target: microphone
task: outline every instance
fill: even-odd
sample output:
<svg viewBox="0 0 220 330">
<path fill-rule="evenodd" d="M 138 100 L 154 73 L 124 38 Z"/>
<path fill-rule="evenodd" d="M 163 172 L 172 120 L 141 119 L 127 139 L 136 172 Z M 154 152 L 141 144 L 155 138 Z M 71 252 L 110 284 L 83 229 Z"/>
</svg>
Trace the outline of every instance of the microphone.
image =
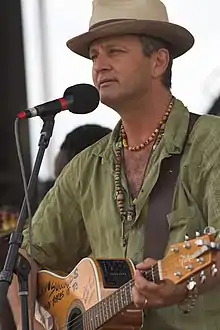
<svg viewBox="0 0 220 330">
<path fill-rule="evenodd" d="M 56 115 L 58 113 L 62 111 L 67 110 L 76 114 L 84 114 L 89 113 L 95 110 L 98 105 L 100 100 L 98 90 L 93 86 L 89 84 L 78 84 L 67 88 L 64 93 L 63 98 L 60 98 L 28 109 L 17 114 L 17 118 L 22 119 L 26 119 L 31 118 L 37 116 L 44 117 L 52 115 Z"/>
</svg>

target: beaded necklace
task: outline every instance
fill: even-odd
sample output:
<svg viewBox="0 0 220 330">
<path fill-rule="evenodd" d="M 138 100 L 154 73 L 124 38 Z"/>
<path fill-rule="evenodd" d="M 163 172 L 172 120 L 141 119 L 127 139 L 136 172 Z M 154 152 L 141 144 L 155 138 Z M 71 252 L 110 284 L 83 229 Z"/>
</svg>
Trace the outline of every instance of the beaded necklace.
<svg viewBox="0 0 220 330">
<path fill-rule="evenodd" d="M 122 225 L 121 230 L 121 237 L 122 247 L 126 246 L 125 223 L 130 223 L 134 220 L 135 214 L 135 207 L 132 202 L 130 206 L 126 211 L 125 208 L 125 200 L 122 186 L 121 181 L 122 159 L 122 153 L 123 147 L 131 151 L 139 151 L 143 149 L 147 146 L 154 141 L 153 152 L 157 146 L 162 138 L 164 134 L 165 125 L 168 119 L 170 113 L 173 107 L 174 102 L 175 98 L 172 96 L 171 100 L 169 104 L 168 108 L 162 118 L 157 127 L 148 139 L 144 142 L 136 146 L 132 146 L 132 147 L 128 145 L 127 136 L 122 123 L 121 127 L 119 137 L 116 143 L 116 159 L 114 177 L 116 196 L 116 201 L 120 216 Z"/>
</svg>

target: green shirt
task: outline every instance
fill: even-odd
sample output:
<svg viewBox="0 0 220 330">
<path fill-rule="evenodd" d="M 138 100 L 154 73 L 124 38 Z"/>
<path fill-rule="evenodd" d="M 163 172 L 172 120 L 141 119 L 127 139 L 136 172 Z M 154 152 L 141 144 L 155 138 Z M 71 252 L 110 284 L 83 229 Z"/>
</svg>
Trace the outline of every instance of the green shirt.
<svg viewBox="0 0 220 330">
<path fill-rule="evenodd" d="M 142 261 L 143 257 L 144 231 L 144 224 L 147 218 L 148 197 L 158 177 L 162 159 L 171 155 L 181 153 L 187 131 L 189 116 L 188 111 L 180 101 L 176 100 L 172 111 L 166 124 L 164 136 L 150 158 L 142 187 L 134 202 L 136 210 L 136 218 L 126 225 L 127 245 L 122 248 L 121 241 L 121 222 L 116 202 L 114 179 L 114 172 L 115 156 L 114 149 L 118 136 L 118 125 L 112 133 L 79 154 L 66 166 L 52 189 L 43 200 L 33 219 L 33 249 L 34 257 L 43 268 L 70 272 L 80 259 L 92 253 L 95 258 L 129 258 L 136 262 Z M 189 137 L 181 160 L 180 177 L 176 186 L 171 213 L 167 215 L 170 231 L 168 247 L 172 243 L 182 242 L 186 233 L 191 238 L 195 237 L 196 230 L 202 232 L 207 225 L 220 229 L 220 150 L 219 146 L 220 136 L 220 119 L 213 116 L 203 115 L 197 121 Z M 190 314 L 185 315 L 174 306 L 168 308 L 147 310 L 145 314 L 144 329 L 157 330 L 201 330 L 220 329 L 220 287 L 215 290 L 198 298 L 196 305 Z M 130 197 L 125 177 L 121 181 L 125 192 L 125 203 L 129 203 Z M 28 239 L 28 230 L 25 229 L 23 246 L 29 250 Z"/>
</svg>

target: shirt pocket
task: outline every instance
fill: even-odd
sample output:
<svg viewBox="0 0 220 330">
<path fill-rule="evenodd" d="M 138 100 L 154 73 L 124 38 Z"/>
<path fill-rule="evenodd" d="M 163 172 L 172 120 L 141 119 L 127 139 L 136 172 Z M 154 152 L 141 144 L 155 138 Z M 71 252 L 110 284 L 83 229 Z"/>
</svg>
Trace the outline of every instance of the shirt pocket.
<svg viewBox="0 0 220 330">
<path fill-rule="evenodd" d="M 171 213 L 167 215 L 167 219 L 169 227 L 170 234 L 169 237 L 169 244 L 167 245 L 183 242 L 185 239 L 185 235 L 186 235 L 191 239 L 195 238 L 196 236 L 196 232 L 199 232 L 201 236 L 202 235 L 203 235 L 204 230 L 207 226 L 207 225 L 204 220 L 202 215 L 199 211 L 195 206 L 189 206 L 189 207 L 182 209 L 180 208 L 171 212 Z"/>
</svg>

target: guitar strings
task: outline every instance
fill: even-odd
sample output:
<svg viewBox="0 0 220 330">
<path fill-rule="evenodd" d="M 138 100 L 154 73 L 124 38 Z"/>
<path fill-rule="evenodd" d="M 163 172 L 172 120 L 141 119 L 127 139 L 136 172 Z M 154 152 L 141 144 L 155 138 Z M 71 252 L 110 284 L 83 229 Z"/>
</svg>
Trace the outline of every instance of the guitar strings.
<svg viewBox="0 0 220 330">
<path fill-rule="evenodd" d="M 61 327 L 61 329 L 63 329 L 67 326 L 74 326 L 74 330 L 81 329 L 82 326 L 85 326 L 85 329 L 88 330 L 96 329 L 102 326 L 102 324 L 98 326 L 94 323 L 96 322 L 95 313 L 91 313 L 92 315 L 88 317 L 90 319 L 86 319 L 86 314 L 88 315 L 90 311 L 99 305 L 102 305 L 105 301 L 110 300 L 112 299 L 110 299 L 114 293 L 109 296 L 108 296 L 101 301 L 96 304 L 90 308 L 73 320 L 69 322 L 65 323 L 67 324 Z M 124 286 L 124 288 L 129 289 L 129 287 L 135 281 L 131 280 L 120 288 L 121 290 Z M 105 307 L 109 307 L 108 306 L 108 302 L 104 308 L 99 307 L 97 312 L 105 311 Z M 126 293 L 122 291 L 122 292 L 120 295 L 120 296 L 123 300 L 124 297 L 126 297 Z"/>
<path fill-rule="evenodd" d="M 91 330 L 96 329 L 102 326 L 105 322 L 101 322 L 100 326 L 96 324 L 97 321 L 95 313 L 90 313 L 93 315 L 89 315 L 89 312 L 93 309 L 99 305 L 102 305 L 101 302 L 103 303 L 106 299 L 103 299 L 102 301 L 93 306 L 89 309 L 80 315 L 75 319 L 69 322 L 68 321 L 66 325 L 67 327 L 69 326 L 74 327 L 74 330 L 82 329 L 82 326 L 84 326 L 86 330 Z M 104 316 L 105 314 L 105 308 L 109 307 L 108 306 L 108 302 L 105 306 L 106 307 L 99 307 L 97 312 L 104 312 Z M 126 293 L 122 292 L 123 293 L 120 296 L 122 300 L 125 296 L 126 298 Z M 65 326 L 61 328 L 62 329 L 66 328 L 65 327 Z"/>
<path fill-rule="evenodd" d="M 93 306 L 80 315 L 78 316 L 73 320 L 66 323 L 66 325 L 62 326 L 61 329 L 63 329 L 67 326 L 74 326 L 74 330 L 81 329 L 81 328 L 83 325 L 87 328 L 85 329 L 87 330 L 97 329 L 98 328 L 95 323 L 96 322 L 95 313 L 92 312 L 91 315 L 87 321 L 86 317 L 86 313 L 88 315 L 91 310 L 98 306 L 103 304 L 105 301 L 110 300 L 114 294 L 114 293 L 104 298 L 104 299 Z M 120 289 L 121 291 L 123 287 L 127 289 L 131 289 L 132 288 L 128 288 L 134 283 L 134 280 L 131 280 L 124 285 L 120 287 Z M 122 291 L 120 295 L 121 298 L 123 299 L 126 295 L 126 293 Z M 103 307 L 99 307 L 98 309 L 98 313 L 99 312 L 105 311 Z M 87 322 L 91 322 L 90 324 Z M 109 303 L 105 304 L 108 305 L 108 304 Z M 101 326 L 102 325 L 98 326 L 101 327 Z"/>
<path fill-rule="evenodd" d="M 74 330 L 75 330 L 75 327 L 77 327 L 76 330 L 82 327 L 83 323 L 85 323 L 85 326 L 91 328 L 90 326 L 92 326 L 92 330 L 93 328 L 93 324 L 88 324 L 87 322 L 90 321 L 90 322 L 94 320 L 95 321 L 94 315 L 91 315 L 90 320 L 85 320 L 86 313 L 88 315 L 90 311 L 99 305 L 102 305 L 104 301 L 110 300 L 115 293 L 115 292 L 105 298 L 104 299 L 93 306 L 80 315 L 78 316 L 73 320 L 68 322 L 60 328 L 63 329 L 67 326 L 74 326 Z M 128 289 L 134 282 L 134 279 L 133 279 L 121 286 L 119 290 L 122 290 L 122 294 L 121 296 L 123 299 L 123 295 L 127 293 L 123 292 L 123 288 L 126 289 L 124 288 Z M 155 272 L 154 268 L 150 273 L 146 272 L 147 274 L 145 278 L 148 280 L 152 279 L 152 273 L 154 273 L 154 275 L 158 275 L 158 267 Z M 99 311 L 104 311 L 104 308 L 99 308 Z M 94 323 L 95 328 L 94 329 L 97 329 L 96 325 Z M 156 266 L 158 265 L 154 265 L 153 268 Z M 87 321 L 85 322 L 87 323 L 83 322 L 83 321 Z"/>
<path fill-rule="evenodd" d="M 114 296 L 115 292 L 105 298 L 84 312 L 78 316 L 74 319 L 61 326 L 61 330 L 67 328 L 65 327 L 70 327 L 74 326 L 74 330 L 81 329 L 83 329 L 81 327 L 85 325 L 87 329 L 90 329 L 90 325 L 92 326 L 91 330 L 93 329 L 93 325 L 94 324 L 89 324 L 84 322 L 86 314 L 88 314 L 96 307 L 103 304 L 104 301 L 110 300 L 112 296 Z M 153 277 L 159 276 L 158 264 L 156 264 L 151 267 L 153 268 L 146 271 L 145 272 L 145 278 L 148 280 L 152 280 L 152 275 L 153 273 Z M 132 279 L 119 288 L 119 290 L 122 290 L 122 296 L 121 296 L 123 299 L 123 295 L 126 294 L 123 290 L 124 289 L 128 290 L 130 286 L 134 283 L 134 279 Z M 92 322 L 94 320 L 95 322 L 94 314 L 88 321 Z M 104 311 L 104 308 L 99 307 L 99 311 Z M 94 329 L 97 329 L 96 326 Z"/>
</svg>

